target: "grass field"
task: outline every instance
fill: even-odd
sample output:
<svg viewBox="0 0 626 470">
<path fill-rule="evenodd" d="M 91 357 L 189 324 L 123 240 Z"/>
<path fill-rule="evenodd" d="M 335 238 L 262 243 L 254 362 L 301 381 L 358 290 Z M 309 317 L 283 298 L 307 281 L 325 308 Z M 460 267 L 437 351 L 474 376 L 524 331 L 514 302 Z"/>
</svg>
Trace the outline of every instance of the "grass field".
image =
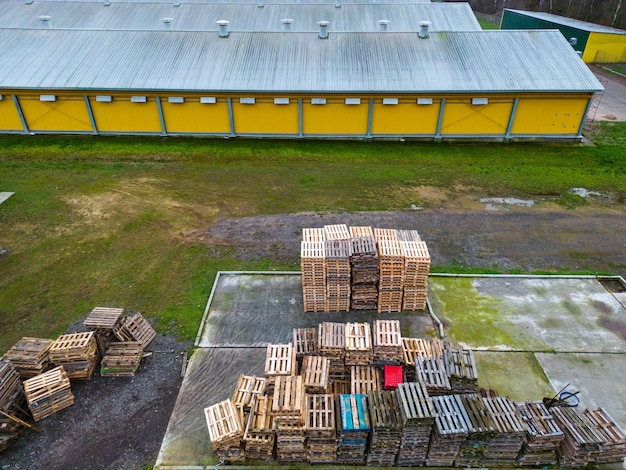
<svg viewBox="0 0 626 470">
<path fill-rule="evenodd" d="M 472 188 L 482 195 L 529 197 L 549 194 L 560 198 L 564 206 L 576 207 L 585 201 L 572 201 L 566 190 L 575 186 L 617 195 L 626 193 L 626 125 L 613 123 L 603 124 L 593 137 L 598 146 L 527 144 L 421 144 L 406 142 L 391 143 L 266 141 L 139 138 L 0 137 L 0 190 L 16 193 L 0 207 L 0 245 L 10 252 L 0 263 L 0 353 L 24 336 L 55 337 L 95 306 L 122 306 L 156 318 L 159 331 L 175 333 L 181 339 L 193 339 L 217 270 L 300 269 L 297 261 L 271 258 L 248 263 L 236 258 L 229 247 L 199 243 L 199 236 L 216 218 L 310 211 L 406 210 L 412 203 L 428 207 L 428 202 L 419 200 L 415 187 Z"/>
</svg>

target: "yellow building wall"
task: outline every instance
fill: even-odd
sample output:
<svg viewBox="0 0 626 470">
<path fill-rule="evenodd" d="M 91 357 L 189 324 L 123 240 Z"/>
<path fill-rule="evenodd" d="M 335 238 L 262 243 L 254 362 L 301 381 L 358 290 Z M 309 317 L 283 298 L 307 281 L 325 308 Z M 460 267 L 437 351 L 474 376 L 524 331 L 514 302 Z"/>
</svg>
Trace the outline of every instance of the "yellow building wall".
<svg viewBox="0 0 626 470">
<path fill-rule="evenodd" d="M 513 104 L 513 98 L 507 98 L 495 99 L 489 98 L 488 104 L 480 105 L 473 105 L 470 98 L 457 99 L 453 98 L 445 101 L 444 111 L 441 128 L 441 135 L 501 135 L 505 134 L 508 125 Z"/>
<path fill-rule="evenodd" d="M 230 132 L 230 123 L 228 113 L 228 107 L 226 98 L 218 98 L 216 102 L 210 104 L 200 103 L 199 97 L 191 98 L 185 97 L 184 103 L 169 103 L 166 97 L 161 99 L 162 108 L 167 132 L 172 133 L 221 133 L 225 134 Z"/>
<path fill-rule="evenodd" d="M 89 96 L 90 103 L 98 131 L 103 132 L 131 132 L 161 133 L 161 125 L 156 101 L 154 97 L 149 97 L 147 102 L 143 103 L 138 103 L 130 102 L 130 96 L 113 96 L 112 102 L 97 102 L 95 96 Z"/>
<path fill-rule="evenodd" d="M 0 131 L 23 131 L 24 129 L 14 102 L 11 96 L 4 95 L 2 100 L 0 100 Z"/>
<path fill-rule="evenodd" d="M 256 98 L 255 104 L 241 104 L 238 98 L 233 98 L 232 103 L 235 133 L 282 134 L 297 134 L 299 130 L 298 119 L 298 102 L 297 98 L 290 98 L 289 104 L 274 104 L 274 97 L 270 98 Z"/>
<path fill-rule="evenodd" d="M 357 105 L 345 105 L 344 98 L 336 99 L 327 98 L 326 105 L 313 105 L 308 97 L 303 100 L 303 134 L 310 134 L 339 135 L 365 135 L 367 131 L 369 99 L 361 97 L 361 104 Z"/>
<path fill-rule="evenodd" d="M 522 98 L 519 101 L 511 131 L 512 134 L 577 135 L 588 103 L 587 97 L 575 97 L 558 99 L 550 98 Z"/>
<path fill-rule="evenodd" d="M 79 132 L 92 131 L 92 126 L 83 96 L 69 96 L 57 95 L 57 100 L 53 102 L 40 101 L 40 95 L 18 95 L 19 103 L 30 131 L 56 131 Z"/>
<path fill-rule="evenodd" d="M 409 135 L 413 134 L 434 135 L 436 131 L 440 107 L 440 99 L 433 99 L 433 104 L 421 105 L 416 104 L 417 97 L 400 99 L 397 105 L 383 104 L 381 98 L 375 98 L 372 120 L 372 134 L 392 134 Z"/>
<path fill-rule="evenodd" d="M 591 32 L 589 36 L 582 58 L 584 62 L 588 63 L 601 62 L 626 62 L 626 34 L 622 35 L 602 33 L 595 33 Z"/>
</svg>

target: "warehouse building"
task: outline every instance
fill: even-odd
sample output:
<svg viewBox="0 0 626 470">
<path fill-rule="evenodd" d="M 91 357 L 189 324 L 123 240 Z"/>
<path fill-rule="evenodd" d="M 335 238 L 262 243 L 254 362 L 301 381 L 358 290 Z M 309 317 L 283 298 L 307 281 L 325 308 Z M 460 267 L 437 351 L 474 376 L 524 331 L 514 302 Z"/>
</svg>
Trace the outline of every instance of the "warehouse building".
<svg viewBox="0 0 626 470">
<path fill-rule="evenodd" d="M 617 63 L 626 61 L 626 31 L 547 13 L 505 9 L 502 16 L 501 29 L 559 29 L 575 50 L 580 52 L 585 63 Z"/>
<path fill-rule="evenodd" d="M 239 12 L 235 7 L 233 19 L 223 17 L 214 30 L 128 29 L 56 27 L 54 17 L 42 20 L 50 27 L 0 27 L 0 132 L 22 134 L 54 133 L 236 136 L 303 138 L 523 140 L 580 140 L 583 123 L 593 94 L 603 88 L 559 31 L 446 31 L 434 31 L 427 20 L 414 31 L 404 32 L 378 24 L 375 31 L 357 29 L 360 20 L 344 20 L 356 31 L 334 31 L 327 17 L 315 18 L 316 32 L 268 28 L 260 23 L 244 23 L 243 30 L 235 28 Z M 353 5 L 355 16 L 363 5 Z M 247 31 L 254 26 L 270 30 Z"/>
</svg>

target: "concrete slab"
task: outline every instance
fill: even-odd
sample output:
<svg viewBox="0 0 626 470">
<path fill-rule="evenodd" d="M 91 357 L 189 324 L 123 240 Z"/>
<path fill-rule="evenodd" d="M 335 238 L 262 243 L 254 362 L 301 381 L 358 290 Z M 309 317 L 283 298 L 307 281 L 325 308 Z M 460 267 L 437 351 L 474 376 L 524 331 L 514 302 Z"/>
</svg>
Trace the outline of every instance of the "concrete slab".
<svg viewBox="0 0 626 470">
<path fill-rule="evenodd" d="M 1 204 L 11 197 L 14 193 L 15 192 L 0 192 L 0 204 Z"/>
</svg>

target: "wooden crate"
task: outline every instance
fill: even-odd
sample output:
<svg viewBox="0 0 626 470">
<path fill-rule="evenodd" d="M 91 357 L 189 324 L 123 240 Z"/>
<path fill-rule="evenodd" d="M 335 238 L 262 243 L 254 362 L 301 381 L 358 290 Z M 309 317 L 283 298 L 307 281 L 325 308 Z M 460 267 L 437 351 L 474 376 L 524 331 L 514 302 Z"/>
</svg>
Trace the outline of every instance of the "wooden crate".
<svg viewBox="0 0 626 470">
<path fill-rule="evenodd" d="M 245 410 L 249 410 L 253 403 L 255 398 L 264 395 L 267 384 L 267 379 L 254 376 L 248 376 L 241 374 L 240 376 L 231 400 L 235 407 L 244 409 Z"/>
<path fill-rule="evenodd" d="M 61 335 L 54 341 L 49 350 L 49 358 L 51 363 L 57 366 L 62 366 L 70 379 L 81 380 L 90 380 L 98 361 L 98 355 L 96 341 L 94 331 Z"/>
<path fill-rule="evenodd" d="M 41 420 L 73 404 L 74 402 L 74 396 L 71 391 L 70 383 L 70 379 L 63 366 L 59 366 L 51 370 L 27 380 L 23 382 L 24 390 L 28 406 L 36 422 Z"/>
<path fill-rule="evenodd" d="M 83 323 L 85 327 L 91 330 L 107 330 L 112 331 L 118 324 L 121 320 L 124 312 L 124 308 L 95 307 L 86 317 Z"/>
<path fill-rule="evenodd" d="M 131 341 L 127 342 L 117 342 L 111 343 L 100 363 L 100 372 L 101 376 L 114 377 L 133 377 L 138 367 L 143 356 L 143 343 L 136 341 Z"/>
<path fill-rule="evenodd" d="M 4 355 L 5 359 L 9 360 L 19 374 L 21 379 L 24 380 L 40 374 L 46 371 L 50 367 L 49 354 L 49 350 L 53 343 L 53 340 L 47 339 L 28 337 L 23 337 L 10 349 Z"/>
<path fill-rule="evenodd" d="M 402 435 L 402 420 L 396 394 L 392 391 L 370 391 L 368 394 L 368 399 L 371 427 L 371 432 L 369 438 L 369 452 L 367 456 L 367 466 L 376 466 L 389 467 L 394 466 L 400 447 Z"/>
<path fill-rule="evenodd" d="M 302 373 L 304 386 L 307 393 L 320 393 L 324 394 L 329 392 L 330 386 L 330 358 L 322 356 L 309 355 L 304 357 L 302 367 Z"/>
<path fill-rule="evenodd" d="M 399 320 L 374 320 L 373 325 L 373 350 L 375 363 L 397 365 L 401 364 L 403 357 L 402 340 Z"/>
<path fill-rule="evenodd" d="M 348 230 L 348 226 L 345 224 L 337 224 L 333 225 L 324 225 L 324 231 L 326 240 L 349 240 L 351 237 L 350 231 Z"/>
<path fill-rule="evenodd" d="M 268 344 L 267 348 L 265 366 L 265 376 L 269 378 L 270 377 L 286 375 L 295 375 L 297 372 L 297 366 L 295 352 L 291 343 L 285 344 Z"/>
<path fill-rule="evenodd" d="M 243 462 L 245 459 L 243 440 L 244 429 L 241 422 L 239 413 L 230 399 L 229 399 L 213 405 L 204 409 L 205 417 L 214 454 L 221 460 L 228 462 Z"/>
<path fill-rule="evenodd" d="M 124 318 L 113 331 L 116 337 L 121 341 L 140 341 L 143 345 L 144 349 L 148 347 L 157 334 L 148 321 L 143 317 L 141 313 L 136 313 L 131 316 Z"/>
<path fill-rule="evenodd" d="M 366 394 L 370 391 L 378 391 L 382 390 L 382 384 L 380 370 L 372 366 L 350 366 L 351 376 L 351 394 Z"/>
<path fill-rule="evenodd" d="M 345 365 L 369 365 L 373 364 L 372 334 L 370 326 L 368 322 L 360 323 L 353 323 L 349 322 L 345 324 Z"/>
</svg>

